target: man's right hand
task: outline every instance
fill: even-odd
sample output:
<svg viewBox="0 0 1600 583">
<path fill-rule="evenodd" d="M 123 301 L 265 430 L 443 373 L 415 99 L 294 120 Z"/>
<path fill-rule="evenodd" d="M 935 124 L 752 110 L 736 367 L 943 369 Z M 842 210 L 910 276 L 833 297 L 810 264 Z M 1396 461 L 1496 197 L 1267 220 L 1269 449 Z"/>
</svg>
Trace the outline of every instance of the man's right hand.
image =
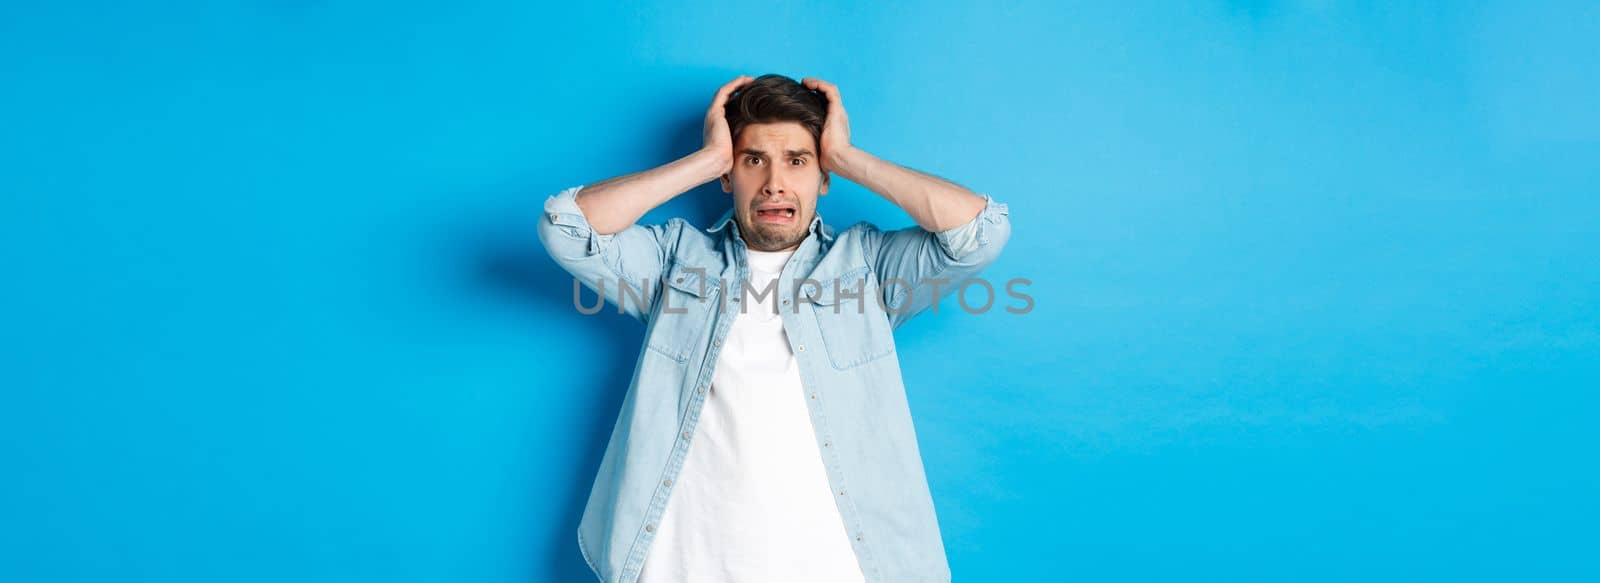
<svg viewBox="0 0 1600 583">
<path fill-rule="evenodd" d="M 718 161 L 719 175 L 730 174 L 734 158 L 733 140 L 725 114 L 725 106 L 731 94 L 740 87 L 753 81 L 753 77 L 743 74 L 719 88 L 706 115 L 704 127 L 704 146 L 702 150 Z"/>
</svg>

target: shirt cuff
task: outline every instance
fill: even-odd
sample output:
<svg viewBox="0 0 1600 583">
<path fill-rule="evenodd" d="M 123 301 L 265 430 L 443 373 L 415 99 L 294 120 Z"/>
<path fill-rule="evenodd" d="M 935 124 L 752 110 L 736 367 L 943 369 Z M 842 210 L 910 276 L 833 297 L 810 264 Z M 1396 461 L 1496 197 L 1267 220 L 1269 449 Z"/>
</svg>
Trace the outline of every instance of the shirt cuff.
<svg viewBox="0 0 1600 583">
<path fill-rule="evenodd" d="M 985 205 L 982 211 L 969 222 L 953 228 L 935 233 L 938 242 L 953 260 L 960 261 L 975 251 L 989 244 L 989 230 L 991 226 L 1003 221 L 1008 214 L 1008 204 L 997 202 L 987 193 L 977 193 L 985 199 Z"/>
<path fill-rule="evenodd" d="M 544 207 L 545 216 L 564 233 L 568 236 L 583 241 L 586 255 L 595 255 L 603 251 L 613 238 L 615 234 L 602 234 L 596 233 L 576 203 L 575 198 L 577 194 L 585 185 L 576 185 L 547 198 Z"/>
</svg>

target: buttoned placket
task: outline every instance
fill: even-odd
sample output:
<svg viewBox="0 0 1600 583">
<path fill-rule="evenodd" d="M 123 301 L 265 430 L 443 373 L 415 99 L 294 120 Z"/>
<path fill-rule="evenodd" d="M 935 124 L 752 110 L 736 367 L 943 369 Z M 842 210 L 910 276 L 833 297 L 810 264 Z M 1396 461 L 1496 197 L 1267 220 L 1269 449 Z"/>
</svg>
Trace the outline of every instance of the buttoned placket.
<svg viewBox="0 0 1600 583">
<path fill-rule="evenodd" d="M 633 580 L 638 576 L 657 530 L 656 526 L 670 498 L 671 487 L 682 468 L 704 404 L 724 339 L 735 318 L 727 317 L 725 301 L 738 305 L 742 291 L 742 283 L 732 293 L 733 300 L 725 300 L 729 294 L 722 283 L 719 275 L 718 285 L 712 289 L 717 301 L 717 324 L 712 336 L 712 344 L 701 363 L 695 382 L 696 389 L 680 428 L 679 437 L 668 460 L 668 465 L 656 493 L 646 511 L 644 531 L 637 536 L 631 553 L 624 565 L 623 580 Z M 736 259 L 735 280 L 743 283 L 749 271 L 742 243 L 732 245 Z"/>
<path fill-rule="evenodd" d="M 623 579 L 630 580 L 636 577 L 640 571 L 657 530 L 656 526 L 670 497 L 671 487 L 681 470 L 698 422 L 724 338 L 734 319 L 723 313 L 723 301 L 727 293 L 719 280 L 717 286 L 712 289 L 718 303 L 717 327 L 713 332 L 713 342 L 702 361 L 695 382 L 696 389 L 682 423 L 679 435 L 669 459 L 665 474 L 646 512 L 644 531 L 636 539 L 633 550 L 624 566 Z M 736 268 L 736 277 L 742 282 L 746 270 L 742 256 Z"/>
<path fill-rule="evenodd" d="M 847 490 L 832 443 L 831 430 L 820 401 L 821 384 L 814 379 L 811 371 L 812 361 L 803 354 L 806 350 L 805 327 L 798 322 L 799 300 L 792 295 L 795 291 L 793 270 L 801 263 L 790 260 L 780 273 L 778 292 L 782 298 L 780 312 L 786 334 L 796 355 L 802 379 L 802 388 L 808 397 L 806 401 L 814 432 L 814 439 L 820 439 L 823 447 L 820 451 L 829 482 L 833 485 L 835 497 L 840 499 L 841 518 L 853 538 L 861 568 L 871 581 L 876 570 L 864 541 L 864 534 L 861 530 L 857 511 L 851 498 L 845 498 Z M 810 237 L 801 246 L 802 251 L 810 244 L 813 254 L 820 255 L 820 238 Z M 805 296 L 814 300 L 814 294 L 808 285 Z"/>
</svg>

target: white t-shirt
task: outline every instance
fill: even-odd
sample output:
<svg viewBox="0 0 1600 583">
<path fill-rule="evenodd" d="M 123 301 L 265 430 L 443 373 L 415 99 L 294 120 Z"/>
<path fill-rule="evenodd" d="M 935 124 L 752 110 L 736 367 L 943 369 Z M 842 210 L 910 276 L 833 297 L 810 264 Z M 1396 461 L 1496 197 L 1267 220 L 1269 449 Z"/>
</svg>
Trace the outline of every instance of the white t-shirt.
<svg viewBox="0 0 1600 583">
<path fill-rule="evenodd" d="M 864 581 L 828 481 L 807 406 L 797 362 L 777 311 L 778 285 L 771 283 L 773 291 L 758 303 L 754 293 L 745 293 L 739 304 L 726 304 L 737 315 L 724 341 L 693 439 L 642 569 L 640 583 L 831 583 Z M 775 279 L 793 252 L 749 251 L 750 287 L 759 292 Z"/>
</svg>

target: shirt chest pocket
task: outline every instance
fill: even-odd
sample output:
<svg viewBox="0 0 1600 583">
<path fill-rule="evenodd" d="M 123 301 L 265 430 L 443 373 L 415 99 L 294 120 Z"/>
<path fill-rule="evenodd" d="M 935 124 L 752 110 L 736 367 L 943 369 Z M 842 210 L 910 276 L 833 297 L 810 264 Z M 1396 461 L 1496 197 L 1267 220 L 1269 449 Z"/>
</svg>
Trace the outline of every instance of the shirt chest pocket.
<svg viewBox="0 0 1600 583">
<path fill-rule="evenodd" d="M 879 298 L 879 286 L 867 266 L 852 269 L 839 276 L 804 283 L 799 292 L 808 298 L 832 365 L 837 369 L 853 368 L 892 353 L 894 349 L 891 326 Z"/>
<path fill-rule="evenodd" d="M 720 280 L 708 270 L 685 264 L 674 264 L 668 271 L 660 289 L 661 296 L 658 300 L 649 332 L 648 348 L 679 363 L 686 362 L 698 348 L 705 345 L 706 335 L 716 310 L 722 286 Z"/>
</svg>

